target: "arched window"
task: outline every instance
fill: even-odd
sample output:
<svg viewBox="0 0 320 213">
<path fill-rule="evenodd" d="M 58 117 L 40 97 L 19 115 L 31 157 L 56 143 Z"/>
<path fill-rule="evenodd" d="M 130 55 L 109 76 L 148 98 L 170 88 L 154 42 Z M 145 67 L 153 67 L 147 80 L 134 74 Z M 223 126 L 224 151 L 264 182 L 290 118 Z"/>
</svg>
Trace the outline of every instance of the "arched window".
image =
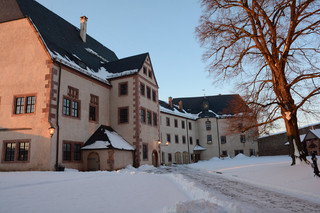
<svg viewBox="0 0 320 213">
<path fill-rule="evenodd" d="M 211 123 L 208 119 L 205 124 L 206 124 L 206 130 L 209 130 L 207 131 L 211 130 Z"/>
</svg>

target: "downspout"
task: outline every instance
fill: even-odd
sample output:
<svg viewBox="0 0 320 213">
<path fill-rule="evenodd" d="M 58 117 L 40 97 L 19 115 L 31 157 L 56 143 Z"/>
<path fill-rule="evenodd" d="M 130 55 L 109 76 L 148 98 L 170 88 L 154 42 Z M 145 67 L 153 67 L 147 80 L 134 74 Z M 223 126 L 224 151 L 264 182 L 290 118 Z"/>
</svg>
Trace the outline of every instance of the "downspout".
<svg viewBox="0 0 320 213">
<path fill-rule="evenodd" d="M 190 160 L 190 149 L 189 145 L 190 141 L 189 140 L 188 130 L 189 126 L 187 118 L 186 120 L 186 124 L 187 136 L 187 140 L 188 154 L 188 163 L 189 165 L 191 161 Z"/>
<path fill-rule="evenodd" d="M 221 152 L 220 148 L 221 150 L 220 145 L 220 141 L 219 128 L 218 121 L 218 117 L 216 117 L 216 123 L 217 129 L 218 143 L 218 149 L 219 153 L 218 157 L 220 158 Z"/>
<path fill-rule="evenodd" d="M 56 146 L 56 166 L 55 164 L 56 171 L 60 171 L 61 169 L 59 165 L 58 158 L 59 160 L 59 135 L 60 131 L 59 124 L 59 115 L 60 99 L 60 93 L 61 77 L 61 65 L 59 62 L 59 76 L 58 83 L 57 100 L 57 110 L 56 117 L 57 115 L 56 122 L 57 137 Z"/>
</svg>

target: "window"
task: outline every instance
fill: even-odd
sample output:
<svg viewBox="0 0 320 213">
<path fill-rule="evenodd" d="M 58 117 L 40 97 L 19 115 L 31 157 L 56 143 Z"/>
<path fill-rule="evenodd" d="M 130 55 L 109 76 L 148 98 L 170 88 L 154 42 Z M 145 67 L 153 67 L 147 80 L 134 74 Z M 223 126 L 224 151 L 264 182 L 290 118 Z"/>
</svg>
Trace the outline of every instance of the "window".
<svg viewBox="0 0 320 213">
<path fill-rule="evenodd" d="M 145 123 L 146 121 L 146 113 L 145 109 L 141 109 L 140 112 L 141 119 L 141 123 Z"/>
<path fill-rule="evenodd" d="M 183 129 L 185 129 L 185 121 L 181 121 L 182 130 Z"/>
<path fill-rule="evenodd" d="M 171 143 L 171 135 L 169 134 L 167 134 L 167 142 Z"/>
<path fill-rule="evenodd" d="M 254 156 L 255 154 L 255 150 L 254 149 L 250 149 L 250 156 Z"/>
<path fill-rule="evenodd" d="M 241 143 L 245 143 L 246 142 L 246 138 L 245 135 L 240 135 L 240 141 Z"/>
<path fill-rule="evenodd" d="M 30 142 L 23 140 L 14 140 L 16 141 L 12 141 L 4 142 L 4 161 L 13 162 L 29 161 L 29 156 Z"/>
<path fill-rule="evenodd" d="M 63 146 L 63 160 L 66 161 L 71 161 L 71 144 L 67 143 L 64 143 Z"/>
<path fill-rule="evenodd" d="M 170 118 L 168 117 L 166 117 L 166 126 L 170 126 Z"/>
<path fill-rule="evenodd" d="M 128 83 L 126 82 L 122 83 L 119 83 L 119 96 L 127 95 L 128 93 Z"/>
<path fill-rule="evenodd" d="M 157 113 L 153 113 L 153 126 L 157 126 Z"/>
<path fill-rule="evenodd" d="M 223 150 L 225 151 L 222 151 L 222 155 L 220 156 L 224 157 L 227 157 L 228 156 L 227 151 Z"/>
<path fill-rule="evenodd" d="M 143 67 L 143 72 L 146 76 L 147 72 L 147 68 L 145 67 Z"/>
<path fill-rule="evenodd" d="M 152 100 L 156 102 L 157 97 L 156 93 L 157 95 L 156 91 L 152 90 Z"/>
<path fill-rule="evenodd" d="M 99 101 L 99 97 L 91 94 L 90 97 L 89 114 L 89 120 L 92 121 L 98 121 L 98 115 Z"/>
<path fill-rule="evenodd" d="M 147 144 L 143 144 L 142 150 L 143 148 L 142 152 L 143 150 L 143 160 L 148 160 L 148 145 Z"/>
<path fill-rule="evenodd" d="M 190 141 L 191 146 L 193 143 L 193 138 L 191 136 L 189 139 Z"/>
<path fill-rule="evenodd" d="M 74 144 L 74 160 L 76 161 L 80 161 L 81 159 L 81 144 Z"/>
<path fill-rule="evenodd" d="M 15 155 L 16 143 L 6 143 L 6 150 L 5 157 L 5 161 L 14 161 L 15 159 Z"/>
<path fill-rule="evenodd" d="M 210 121 L 206 121 L 205 126 L 206 124 L 206 129 L 207 131 L 211 130 L 211 122 Z"/>
<path fill-rule="evenodd" d="M 208 144 L 212 144 L 212 135 L 207 135 L 207 142 Z"/>
<path fill-rule="evenodd" d="M 147 124 L 152 125 L 152 115 L 150 111 L 147 111 Z"/>
<path fill-rule="evenodd" d="M 178 127 L 178 120 L 176 119 L 174 119 L 174 125 L 177 129 Z"/>
<path fill-rule="evenodd" d="M 36 97 L 34 96 L 25 96 L 23 97 L 15 97 L 15 103 L 14 114 L 33 113 L 35 112 L 35 107 Z"/>
<path fill-rule="evenodd" d="M 146 88 L 147 98 L 150 99 L 151 99 L 151 88 L 147 86 Z"/>
<path fill-rule="evenodd" d="M 124 123 L 128 123 L 129 121 L 128 117 L 129 117 L 128 111 L 128 107 L 124 107 L 126 108 L 120 108 L 118 109 L 119 121 L 118 123 L 122 124 Z"/>
<path fill-rule="evenodd" d="M 226 142 L 226 136 L 221 136 L 221 144 L 225 144 Z"/>
<path fill-rule="evenodd" d="M 151 79 L 152 77 L 152 73 L 149 69 L 148 75 Z"/>
<path fill-rule="evenodd" d="M 191 122 L 187 123 L 189 124 L 189 130 L 192 130 L 192 126 Z"/>
<path fill-rule="evenodd" d="M 186 144 L 186 137 L 184 136 L 182 136 L 182 143 L 185 144 Z"/>
<path fill-rule="evenodd" d="M 68 86 L 68 92 L 67 96 L 64 96 L 63 99 L 63 115 L 68 116 L 70 116 L 76 118 L 80 118 L 80 105 L 79 94 L 79 90 L 70 86 Z"/>
<path fill-rule="evenodd" d="M 168 153 L 168 162 L 172 162 L 172 154 L 170 153 Z"/>
<path fill-rule="evenodd" d="M 29 146 L 29 142 L 20 142 L 19 145 L 19 151 L 18 160 L 21 161 L 26 161 L 28 160 Z"/>
<path fill-rule="evenodd" d="M 81 147 L 82 143 L 78 142 L 63 142 L 63 160 L 66 161 L 81 161 Z"/>
<path fill-rule="evenodd" d="M 144 96 L 145 96 L 145 85 L 141 83 L 140 86 L 140 94 Z"/>
<path fill-rule="evenodd" d="M 178 135 L 175 135 L 175 143 L 179 144 L 177 143 L 179 143 L 179 139 Z"/>
</svg>

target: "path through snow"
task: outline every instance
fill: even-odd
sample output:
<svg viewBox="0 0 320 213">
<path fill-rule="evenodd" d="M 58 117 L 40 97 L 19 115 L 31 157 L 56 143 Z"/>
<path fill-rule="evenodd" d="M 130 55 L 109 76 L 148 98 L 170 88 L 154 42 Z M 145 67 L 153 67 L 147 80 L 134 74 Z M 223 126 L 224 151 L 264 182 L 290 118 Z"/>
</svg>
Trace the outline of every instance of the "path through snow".
<svg viewBox="0 0 320 213">
<path fill-rule="evenodd" d="M 187 203 L 180 204 L 181 212 L 194 212 L 190 208 L 201 205 L 203 210 L 207 208 L 211 208 L 210 206 L 217 204 L 221 207 L 221 212 L 275 212 L 279 213 L 292 212 L 320 212 L 320 204 L 305 200 L 281 193 L 269 190 L 241 182 L 224 178 L 222 175 L 210 172 L 204 170 L 191 168 L 183 165 L 167 167 L 161 167 L 156 170 L 151 170 L 152 173 L 169 174 L 176 179 L 178 183 L 187 182 L 181 185 L 192 185 L 202 190 L 204 195 L 199 197 L 200 202 L 196 205 L 193 204 L 189 205 Z M 183 211 L 188 205 L 189 207 L 189 211 Z M 179 212 L 179 203 L 177 206 L 177 212 Z M 198 195 L 194 195 L 196 199 Z M 213 207 L 212 208 L 218 209 L 220 208 Z"/>
</svg>

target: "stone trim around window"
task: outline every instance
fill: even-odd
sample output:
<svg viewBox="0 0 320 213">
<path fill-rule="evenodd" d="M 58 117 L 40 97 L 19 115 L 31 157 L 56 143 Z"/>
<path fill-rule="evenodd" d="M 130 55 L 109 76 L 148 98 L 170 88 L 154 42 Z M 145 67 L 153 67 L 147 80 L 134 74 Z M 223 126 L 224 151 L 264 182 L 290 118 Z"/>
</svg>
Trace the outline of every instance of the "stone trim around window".
<svg viewBox="0 0 320 213">
<path fill-rule="evenodd" d="M 14 94 L 13 101 L 13 105 L 12 114 L 13 116 L 28 115 L 34 115 L 36 112 L 36 103 L 37 97 L 35 93 L 31 93 L 33 94 L 15 95 Z"/>
<path fill-rule="evenodd" d="M 71 141 L 63 140 L 62 147 L 62 154 L 63 162 L 66 163 L 70 162 L 75 163 L 81 163 L 82 161 L 81 148 L 83 144 L 82 142 Z"/>
<path fill-rule="evenodd" d="M 2 150 L 2 156 L 1 163 L 29 163 L 30 161 L 30 157 L 31 139 L 18 139 L 14 140 L 5 140 L 3 141 Z M 7 147 L 10 144 L 13 146 L 10 148 L 14 150 L 10 150 L 10 153 L 6 152 L 8 151 Z"/>
</svg>

